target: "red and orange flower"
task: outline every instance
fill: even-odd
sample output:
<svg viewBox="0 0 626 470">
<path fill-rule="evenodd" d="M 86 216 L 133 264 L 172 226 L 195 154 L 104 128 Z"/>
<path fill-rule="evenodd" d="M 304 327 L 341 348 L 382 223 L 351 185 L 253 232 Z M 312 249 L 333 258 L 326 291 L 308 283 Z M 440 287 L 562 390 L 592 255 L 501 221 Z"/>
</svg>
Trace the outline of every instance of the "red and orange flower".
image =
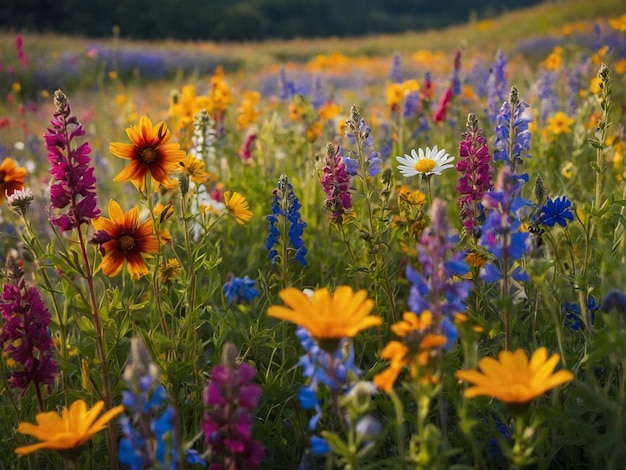
<svg viewBox="0 0 626 470">
<path fill-rule="evenodd" d="M 141 116 L 138 126 L 127 127 L 126 132 L 132 144 L 117 142 L 112 142 L 109 147 L 110 152 L 116 156 L 130 161 L 127 167 L 114 178 L 115 182 L 130 181 L 142 192 L 145 188 L 146 177 L 149 172 L 154 180 L 161 184 L 167 183 L 169 174 L 180 168 L 180 164 L 185 158 L 185 153 L 177 143 L 169 143 L 171 135 L 165 122 L 159 122 L 155 127 L 147 116 Z"/>
<path fill-rule="evenodd" d="M 124 213 L 119 204 L 111 199 L 108 209 L 110 218 L 101 217 L 91 220 L 96 230 L 92 238 L 92 242 L 97 243 L 105 253 L 100 267 L 106 276 L 113 277 L 120 273 L 126 260 L 128 264 L 128 271 L 133 280 L 150 273 L 141 254 L 148 253 L 156 253 L 159 249 L 159 242 L 154 232 L 154 228 L 151 219 L 139 224 L 139 211 L 137 206 Z"/>
<path fill-rule="evenodd" d="M 6 196 L 12 195 L 15 191 L 23 189 L 24 185 L 24 179 L 26 175 L 26 169 L 21 167 L 17 167 L 16 162 L 7 156 L 0 165 L 0 204 L 4 202 Z"/>
</svg>

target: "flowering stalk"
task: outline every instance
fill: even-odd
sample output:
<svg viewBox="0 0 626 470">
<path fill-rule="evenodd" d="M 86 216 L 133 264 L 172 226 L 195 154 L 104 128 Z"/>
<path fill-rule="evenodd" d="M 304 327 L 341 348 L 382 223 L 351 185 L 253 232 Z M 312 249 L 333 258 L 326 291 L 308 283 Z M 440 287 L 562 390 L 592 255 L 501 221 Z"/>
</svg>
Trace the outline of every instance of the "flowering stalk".
<svg viewBox="0 0 626 470">
<path fill-rule="evenodd" d="M 266 240 L 266 248 L 269 252 L 269 256 L 274 265 L 277 258 L 280 262 L 281 280 L 281 288 L 286 288 L 288 281 L 288 269 L 289 251 L 293 252 L 293 258 L 304 267 L 307 263 L 305 259 L 306 251 L 301 237 L 307 224 L 301 218 L 300 213 L 301 205 L 293 190 L 293 188 L 286 175 L 281 175 L 276 188 L 272 192 L 273 198 L 272 213 L 265 218 L 270 224 L 270 232 Z"/>
<path fill-rule="evenodd" d="M 89 154 L 90 148 L 87 142 L 76 148 L 71 147 L 74 137 L 84 136 L 85 132 L 75 116 L 71 115 L 70 102 L 61 90 L 57 90 L 54 95 L 55 112 L 49 129 L 44 136 L 50 164 L 50 172 L 55 182 L 50 186 L 50 194 L 53 207 L 63 209 L 69 206 L 69 211 L 49 220 L 63 231 L 76 229 L 84 268 L 83 276 L 87 282 L 102 372 L 104 399 L 107 409 L 111 409 L 112 401 L 108 370 L 106 349 L 103 330 L 100 321 L 91 265 L 87 250 L 85 237 L 81 226 L 90 223 L 92 219 L 100 216 L 96 198 L 94 168 L 89 166 L 90 162 Z M 117 443 L 115 426 L 110 422 L 108 426 L 112 468 L 117 469 Z"/>
<path fill-rule="evenodd" d="M 502 315 L 503 326 L 505 334 L 505 346 L 508 351 L 510 347 L 510 307 L 508 303 L 512 296 L 510 292 L 511 279 L 518 281 L 529 281 L 529 276 L 520 266 L 516 266 L 516 262 L 521 259 L 528 249 L 526 241 L 530 233 L 520 230 L 521 222 L 517 212 L 523 207 L 531 204 L 519 196 L 520 177 L 512 174 L 509 166 L 504 166 L 500 171 L 493 189 L 485 194 L 482 201 L 483 205 L 490 210 L 484 225 L 484 229 L 478 244 L 484 246 L 495 258 L 498 264 L 487 264 L 481 268 L 481 279 L 487 282 L 500 282 L 500 298 L 504 304 L 500 310 Z"/>
<path fill-rule="evenodd" d="M 459 159 L 456 166 L 456 170 L 461 173 L 456 189 L 459 193 L 460 216 L 467 233 L 472 235 L 475 239 L 481 236 L 480 220 L 484 218 L 484 212 L 481 202 L 483 196 L 491 187 L 490 162 L 491 158 L 482 129 L 478 127 L 478 121 L 474 113 L 468 113 L 467 132 L 463 134 L 463 139 L 459 145 Z"/>
<path fill-rule="evenodd" d="M 22 397 L 26 394 L 31 383 L 34 387 L 40 412 L 45 411 L 41 392 L 41 385 L 51 385 L 54 381 L 58 368 L 57 364 L 53 357 L 53 344 L 48 327 L 51 317 L 50 313 L 42 300 L 38 291 L 33 287 L 27 287 L 24 278 L 24 274 L 17 263 L 12 263 L 8 273 L 9 281 L 4 286 L 0 308 L 4 322 L 0 335 L 0 344 L 11 360 L 20 366 L 14 368 L 8 381 L 9 387 L 22 389 Z"/>
<path fill-rule="evenodd" d="M 119 457 L 121 462 L 130 466 L 131 470 L 141 470 L 145 468 L 158 468 L 172 470 L 183 467 L 175 428 L 176 412 L 173 407 L 167 405 L 168 397 L 164 386 L 158 382 L 159 371 L 141 340 L 135 337 L 131 339 L 131 348 L 128 363 L 122 376 L 128 387 L 122 394 L 122 402 L 126 412 L 119 420 L 123 436 L 120 442 Z M 195 451 L 188 451 L 187 460 L 198 462 Z"/>
<path fill-rule="evenodd" d="M 381 228 L 374 223 L 373 192 L 371 188 L 370 179 L 379 173 L 382 162 L 374 148 L 373 140 L 370 134 L 372 130 L 366 124 L 356 107 L 352 105 L 350 117 L 346 122 L 347 129 L 346 135 L 356 145 L 358 165 L 355 172 L 363 186 L 363 194 L 367 212 L 368 227 L 361 229 L 361 237 L 368 245 L 368 253 L 372 255 L 375 267 L 374 277 L 375 282 L 379 282 L 379 277 L 382 273 L 382 287 L 389 300 L 389 306 L 391 310 L 392 318 L 396 321 L 397 315 L 393 290 L 387 269 L 390 263 L 386 263 L 384 248 L 385 244 L 381 237 Z M 385 222 L 384 215 L 386 208 L 387 200 L 383 198 L 378 220 Z"/>
<path fill-rule="evenodd" d="M 251 438 L 251 428 L 252 424 L 251 413 L 257 405 L 261 394 L 261 388 L 253 382 L 257 371 L 247 363 L 237 361 L 237 350 L 232 343 L 226 343 L 222 353 L 222 362 L 213 369 L 211 379 L 206 389 L 204 399 L 207 406 L 202 426 L 207 446 L 211 451 L 211 470 L 238 470 L 257 467 L 264 458 L 264 450 L 260 441 Z"/>
</svg>

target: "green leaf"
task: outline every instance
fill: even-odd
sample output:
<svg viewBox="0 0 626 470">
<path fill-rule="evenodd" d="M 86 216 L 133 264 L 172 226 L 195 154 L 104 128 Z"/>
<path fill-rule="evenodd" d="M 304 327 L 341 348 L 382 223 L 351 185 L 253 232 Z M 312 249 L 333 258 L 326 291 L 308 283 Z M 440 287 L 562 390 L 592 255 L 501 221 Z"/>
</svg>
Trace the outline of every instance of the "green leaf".
<svg viewBox="0 0 626 470">
<path fill-rule="evenodd" d="M 76 322 L 81 332 L 86 335 L 93 338 L 97 336 L 95 328 L 92 321 L 86 316 L 76 316 Z"/>
<path fill-rule="evenodd" d="M 344 456 L 350 456 L 351 452 L 348 446 L 336 433 L 327 431 L 323 431 L 322 435 L 329 445 L 333 451 L 338 455 Z"/>
</svg>

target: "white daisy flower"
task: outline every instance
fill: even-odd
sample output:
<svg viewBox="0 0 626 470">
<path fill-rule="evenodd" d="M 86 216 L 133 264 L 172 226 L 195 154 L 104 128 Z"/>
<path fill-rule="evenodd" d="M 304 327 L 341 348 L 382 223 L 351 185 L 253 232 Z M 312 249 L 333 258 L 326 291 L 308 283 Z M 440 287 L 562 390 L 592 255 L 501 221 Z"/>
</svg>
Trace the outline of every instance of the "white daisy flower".
<svg viewBox="0 0 626 470">
<path fill-rule="evenodd" d="M 428 146 L 425 150 L 421 148 L 417 151 L 413 149 L 410 155 L 405 154 L 404 157 L 398 156 L 395 159 L 401 164 L 397 166 L 404 177 L 409 177 L 421 174 L 428 176 L 435 174 L 440 175 L 443 170 L 453 167 L 454 157 L 447 154 L 444 149 L 439 150 L 437 146 L 433 146 L 432 151 Z"/>
</svg>

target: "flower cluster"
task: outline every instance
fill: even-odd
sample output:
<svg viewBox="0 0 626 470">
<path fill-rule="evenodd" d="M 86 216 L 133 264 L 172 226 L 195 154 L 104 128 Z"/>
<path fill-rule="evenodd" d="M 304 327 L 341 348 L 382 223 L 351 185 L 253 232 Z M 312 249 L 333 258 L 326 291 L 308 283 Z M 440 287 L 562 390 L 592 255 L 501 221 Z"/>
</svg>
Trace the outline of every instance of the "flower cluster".
<svg viewBox="0 0 626 470">
<path fill-rule="evenodd" d="M 174 470 L 179 467 L 179 456 L 174 424 L 175 412 L 173 406 L 167 406 L 168 397 L 163 385 L 158 382 L 159 372 L 141 340 L 134 336 L 131 341 L 131 349 L 128 362 L 122 377 L 129 388 L 122 392 L 122 402 L 124 414 L 119 420 L 123 436 L 119 445 L 119 461 L 134 470 L 141 470 L 147 468 L 158 468 Z M 204 464 L 203 460 L 198 456 L 196 451 L 190 450 L 187 454 L 187 462 Z"/>
<path fill-rule="evenodd" d="M 379 154 L 375 149 L 371 132 L 371 128 L 366 125 L 364 118 L 361 118 L 355 106 L 351 107 L 351 118 L 346 121 L 346 130 L 345 134 L 353 145 L 357 146 L 359 155 L 364 155 L 367 153 L 364 164 L 367 164 L 367 175 L 371 177 L 376 176 L 381 170 L 382 161 L 379 156 Z M 352 173 L 348 168 L 348 173 L 353 175 L 356 174 L 356 168 Z M 345 164 L 346 159 L 343 160 Z"/>
<path fill-rule="evenodd" d="M 330 220 L 336 223 L 341 223 L 344 215 L 347 212 L 352 208 L 351 195 L 350 191 L 351 187 L 350 182 L 350 177 L 342 160 L 339 148 L 330 143 L 327 147 L 327 156 L 325 159 L 325 165 L 323 169 L 323 176 L 321 182 L 323 189 L 326 194 L 325 207 L 330 213 Z"/>
<path fill-rule="evenodd" d="M 444 348 L 449 349 L 454 343 L 458 335 L 450 316 L 465 311 L 465 300 L 469 295 L 471 282 L 463 280 L 458 280 L 458 276 L 466 274 L 469 270 L 461 252 L 453 254 L 453 245 L 450 239 L 450 231 L 447 219 L 447 205 L 439 199 L 434 199 L 431 210 L 431 227 L 424 231 L 417 244 L 419 271 L 408 266 L 406 272 L 407 278 L 412 284 L 408 301 L 409 307 L 414 314 L 420 314 L 425 311 L 431 312 L 433 325 L 432 332 L 436 334 L 443 334 L 447 339 Z"/>
<path fill-rule="evenodd" d="M 39 293 L 35 287 L 27 287 L 24 280 L 23 273 L 16 266 L 14 271 L 11 275 L 11 282 L 7 282 L 4 286 L 0 308 L 4 322 L 0 335 L 0 343 L 9 357 L 16 365 L 7 381 L 11 387 L 21 389 L 24 396 L 28 390 L 29 386 L 32 382 L 40 398 L 40 385 L 51 385 L 54 381 L 58 368 L 57 364 L 53 357 L 53 342 L 48 328 L 51 316 Z"/>
<path fill-rule="evenodd" d="M 512 173 L 508 166 L 504 166 L 500 171 L 493 189 L 485 194 L 482 201 L 483 205 L 490 210 L 483 227 L 483 231 L 478 244 L 484 246 L 500 264 L 489 263 L 481 268 L 481 278 L 488 282 L 495 282 L 505 277 L 511 276 L 515 281 L 529 280 L 528 274 L 519 266 L 514 266 L 516 261 L 520 260 L 528 248 L 527 240 L 529 236 L 528 232 L 521 230 L 521 223 L 518 211 L 531 203 L 520 196 L 515 195 L 519 190 L 520 178 Z"/>
<path fill-rule="evenodd" d="M 507 99 L 507 94 L 509 90 L 507 75 L 507 59 L 504 50 L 499 50 L 496 55 L 496 58 L 491 68 L 487 82 L 488 106 L 487 114 L 491 123 L 495 124 L 497 120 L 498 111 Z"/>
<path fill-rule="evenodd" d="M 374 377 L 373 383 L 386 392 L 391 393 L 395 382 L 400 372 L 404 367 L 408 368 L 410 376 L 414 379 L 425 380 L 431 380 L 431 372 L 427 368 L 431 352 L 445 345 L 449 341 L 445 335 L 433 333 L 433 317 L 431 311 L 423 310 L 420 315 L 410 312 L 404 312 L 402 321 L 398 322 L 391 326 L 392 331 L 399 337 L 405 338 L 405 342 L 395 341 L 390 341 L 381 352 L 381 358 L 391 360 L 388 368 Z"/>
<path fill-rule="evenodd" d="M 461 175 L 456 188 L 459 193 L 460 216 L 463 221 L 463 225 L 467 233 L 479 238 L 481 234 L 480 226 L 485 216 L 481 201 L 485 193 L 491 189 L 490 162 L 491 158 L 482 129 L 478 127 L 478 122 L 474 113 L 469 113 L 467 124 L 467 132 L 463 134 L 463 139 L 459 145 L 459 159 L 455 168 Z"/>
<path fill-rule="evenodd" d="M 523 157 L 529 158 L 530 141 L 531 135 L 528 126 L 532 119 L 526 111 L 528 107 L 527 103 L 519 99 L 517 87 L 513 86 L 510 92 L 509 99 L 504 102 L 497 116 L 496 139 L 495 139 L 493 156 L 495 161 L 503 161 L 510 165 L 514 173 L 516 165 L 523 163 Z"/>
<path fill-rule="evenodd" d="M 237 360 L 237 351 L 233 343 L 228 343 L 223 347 L 222 362 L 213 369 L 210 381 L 206 389 L 204 399 L 207 406 L 202 427 L 204 432 L 206 443 L 212 452 L 210 470 L 235 470 L 257 467 L 264 458 L 264 451 L 261 442 L 251 438 L 251 428 L 252 424 L 251 413 L 257 405 L 261 394 L 261 388 L 253 382 L 256 372 L 254 368 L 245 362 L 241 363 Z"/>
<path fill-rule="evenodd" d="M 273 201 L 271 212 L 266 218 L 270 224 L 270 229 L 269 234 L 266 240 L 266 248 L 269 252 L 269 256 L 274 264 L 277 258 L 284 258 L 287 254 L 290 245 L 294 251 L 293 258 L 302 265 L 306 267 L 306 249 L 302 240 L 302 235 L 307 224 L 301 219 L 300 212 L 301 205 L 293 190 L 293 186 L 288 180 L 287 176 L 281 175 L 276 188 L 272 191 Z"/>
<path fill-rule="evenodd" d="M 69 102 L 65 94 L 58 89 L 54 95 L 55 112 L 50 127 L 44 135 L 53 182 L 50 187 L 51 206 L 56 209 L 64 209 L 69 206 L 67 212 L 50 219 L 52 223 L 63 231 L 73 230 L 83 224 L 87 224 L 93 219 L 99 217 L 100 211 L 97 207 L 94 168 L 89 166 L 91 161 L 89 155 L 91 150 L 87 141 L 76 148 L 72 147 L 73 139 L 85 135 L 85 131 L 75 116 L 71 116 L 71 110 Z"/>
</svg>

